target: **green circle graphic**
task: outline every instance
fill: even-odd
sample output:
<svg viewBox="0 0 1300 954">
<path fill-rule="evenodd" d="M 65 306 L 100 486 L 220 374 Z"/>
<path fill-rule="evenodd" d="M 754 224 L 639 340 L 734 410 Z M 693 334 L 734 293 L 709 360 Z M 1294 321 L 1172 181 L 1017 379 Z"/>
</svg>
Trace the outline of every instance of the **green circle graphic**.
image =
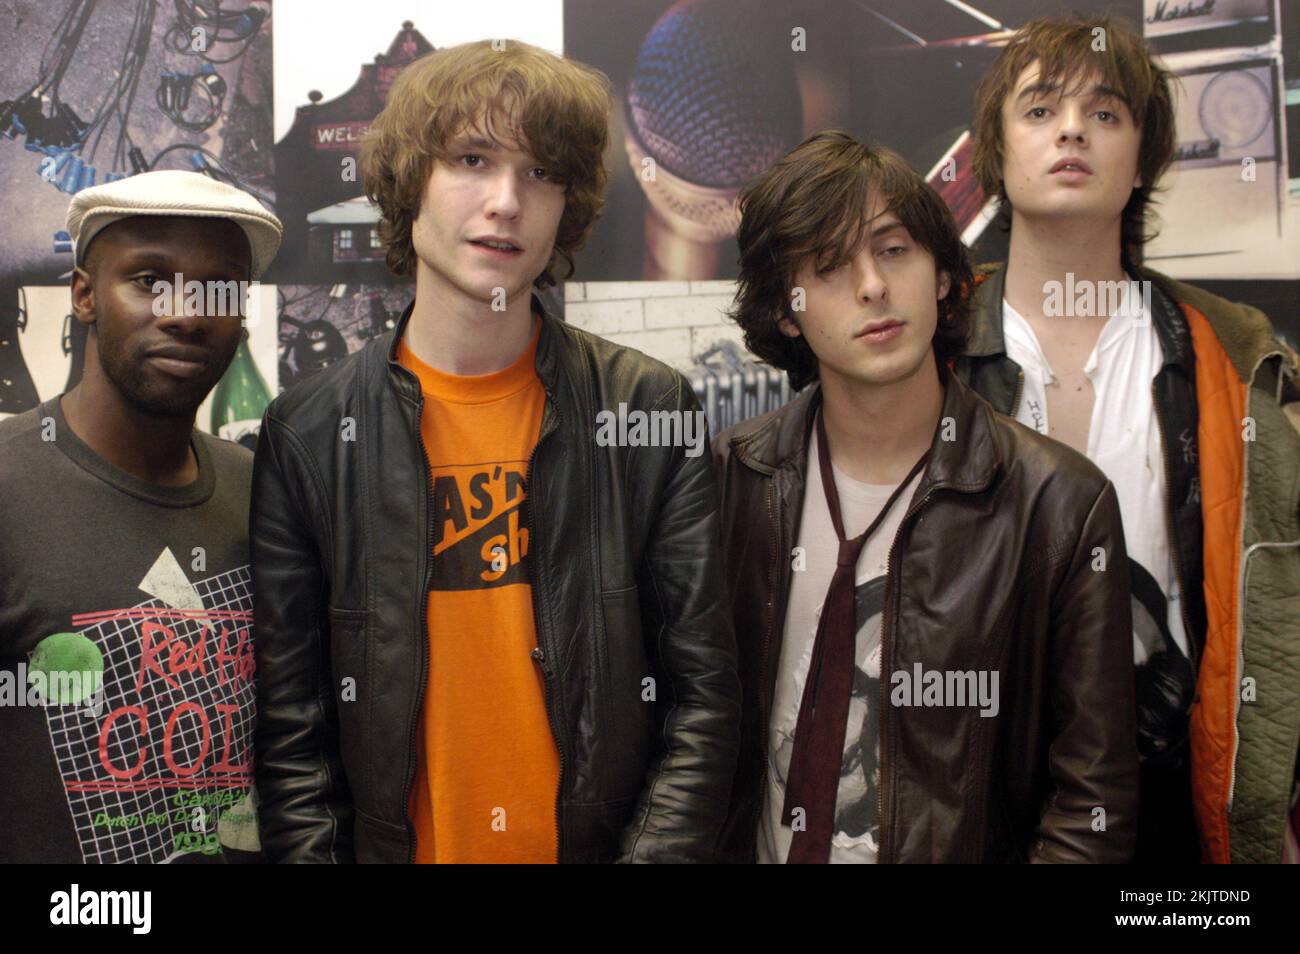
<svg viewBox="0 0 1300 954">
<path fill-rule="evenodd" d="M 80 704 L 88 701 L 98 693 L 102 683 L 104 660 L 99 648 L 85 635 L 75 632 L 63 632 L 47 636 L 38 643 L 31 657 L 28 668 L 28 681 L 34 683 L 38 681 L 36 674 L 41 674 L 39 680 L 44 683 L 46 702 L 59 705 Z"/>
</svg>

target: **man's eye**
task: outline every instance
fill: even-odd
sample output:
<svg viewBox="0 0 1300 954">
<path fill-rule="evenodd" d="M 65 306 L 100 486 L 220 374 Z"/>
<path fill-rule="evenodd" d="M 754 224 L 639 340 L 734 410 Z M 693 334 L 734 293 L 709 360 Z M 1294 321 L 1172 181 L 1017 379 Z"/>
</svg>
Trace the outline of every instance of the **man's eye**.
<svg viewBox="0 0 1300 954">
<path fill-rule="evenodd" d="M 890 246 L 883 250 L 883 253 L 891 257 L 897 257 L 907 251 L 906 246 L 898 245 Z"/>
<path fill-rule="evenodd" d="M 477 164 L 481 164 L 482 160 L 482 157 L 475 154 L 467 154 L 461 157 L 461 162 L 468 164 L 472 168 L 478 167 Z M 468 162 L 473 159 L 473 163 Z"/>
<path fill-rule="evenodd" d="M 1026 115 L 1035 119 L 1043 118 L 1047 112 L 1047 108 L 1042 106 L 1037 106 L 1031 108 Z"/>
<path fill-rule="evenodd" d="M 1107 110 L 1098 111 L 1097 115 L 1102 121 L 1107 123 L 1112 122 L 1118 122 L 1118 116 L 1114 113 Z"/>
<path fill-rule="evenodd" d="M 539 166 L 533 168 L 532 172 L 536 174 L 536 178 L 543 181 L 548 181 L 550 177 L 545 168 Z"/>
<path fill-rule="evenodd" d="M 154 273 L 147 273 L 137 276 L 131 280 L 147 290 L 152 292 L 155 285 L 162 280 Z"/>
</svg>

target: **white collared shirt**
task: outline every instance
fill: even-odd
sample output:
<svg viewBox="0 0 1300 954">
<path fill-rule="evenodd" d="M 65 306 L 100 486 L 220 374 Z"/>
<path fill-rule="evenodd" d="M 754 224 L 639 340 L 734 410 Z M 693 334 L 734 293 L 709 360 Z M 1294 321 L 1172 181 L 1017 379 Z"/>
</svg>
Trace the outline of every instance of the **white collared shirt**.
<svg viewBox="0 0 1300 954">
<path fill-rule="evenodd" d="M 1181 597 L 1172 550 L 1166 498 L 1167 478 L 1152 384 L 1165 359 L 1149 306 L 1143 305 L 1136 317 L 1122 308 L 1108 319 L 1083 370 L 1093 386 L 1095 397 L 1087 443 L 1087 456 L 1114 484 L 1119 502 L 1129 558 L 1152 576 L 1167 601 L 1167 623 L 1170 635 L 1186 657 L 1188 646 L 1181 608 Z M 1056 378 L 1028 321 L 1003 300 L 1003 328 L 1007 356 L 1023 368 L 1024 383 L 1016 420 L 1047 435 L 1049 430 L 1046 389 Z M 1140 665 L 1157 649 L 1149 622 L 1134 603 L 1135 663 Z"/>
</svg>

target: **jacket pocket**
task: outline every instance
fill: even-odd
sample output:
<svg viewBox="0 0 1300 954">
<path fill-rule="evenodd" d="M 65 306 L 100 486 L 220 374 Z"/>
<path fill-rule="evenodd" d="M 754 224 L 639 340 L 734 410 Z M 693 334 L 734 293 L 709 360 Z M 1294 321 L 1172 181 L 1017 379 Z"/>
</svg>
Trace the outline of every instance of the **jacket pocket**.
<svg viewBox="0 0 1300 954">
<path fill-rule="evenodd" d="M 637 800 L 635 796 L 600 803 L 571 805 L 566 810 L 566 817 L 571 838 L 570 860 L 576 863 L 598 864 L 611 863 L 619 857 L 621 840 L 624 831 L 633 818 Z"/>
<path fill-rule="evenodd" d="M 338 716 L 339 753 L 358 807 L 370 805 L 369 768 L 365 761 L 366 753 L 371 750 L 369 735 L 369 683 L 366 670 L 366 612 L 330 607 L 328 611 L 330 659 L 329 688 Z"/>
<path fill-rule="evenodd" d="M 648 663 L 641 626 L 640 602 L 637 587 L 633 586 L 601 594 L 603 625 L 602 644 L 597 647 L 601 689 L 606 725 L 596 729 L 609 737 L 604 749 L 610 798 L 634 796 L 642 789 L 648 760 L 656 699 L 664 687 L 658 685 Z"/>
<path fill-rule="evenodd" d="M 404 826 L 398 826 L 374 817 L 358 809 L 355 816 L 355 861 L 360 863 L 405 864 L 409 861 L 410 845 L 409 836 Z"/>
</svg>

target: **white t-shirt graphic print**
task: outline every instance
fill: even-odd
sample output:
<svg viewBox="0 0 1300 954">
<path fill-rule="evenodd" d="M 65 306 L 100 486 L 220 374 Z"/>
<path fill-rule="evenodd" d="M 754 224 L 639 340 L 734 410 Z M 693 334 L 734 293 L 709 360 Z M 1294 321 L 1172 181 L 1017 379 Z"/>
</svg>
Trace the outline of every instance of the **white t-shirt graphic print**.
<svg viewBox="0 0 1300 954">
<path fill-rule="evenodd" d="M 898 528 L 925 471 L 917 475 L 864 546 L 855 570 L 855 672 L 847 722 L 830 857 L 830 863 L 875 863 L 879 842 L 879 716 L 881 701 L 881 627 L 888 554 Z M 838 545 L 819 472 L 817 434 L 811 435 L 798 544 L 804 569 L 793 572 L 768 739 L 769 766 L 758 836 L 757 856 L 759 863 L 785 863 L 793 832 L 780 822 L 793 742 L 822 607 L 834 572 Z M 833 466 L 845 531 L 851 539 L 865 530 L 896 488 L 892 485 L 874 485 L 857 482 Z"/>
</svg>

